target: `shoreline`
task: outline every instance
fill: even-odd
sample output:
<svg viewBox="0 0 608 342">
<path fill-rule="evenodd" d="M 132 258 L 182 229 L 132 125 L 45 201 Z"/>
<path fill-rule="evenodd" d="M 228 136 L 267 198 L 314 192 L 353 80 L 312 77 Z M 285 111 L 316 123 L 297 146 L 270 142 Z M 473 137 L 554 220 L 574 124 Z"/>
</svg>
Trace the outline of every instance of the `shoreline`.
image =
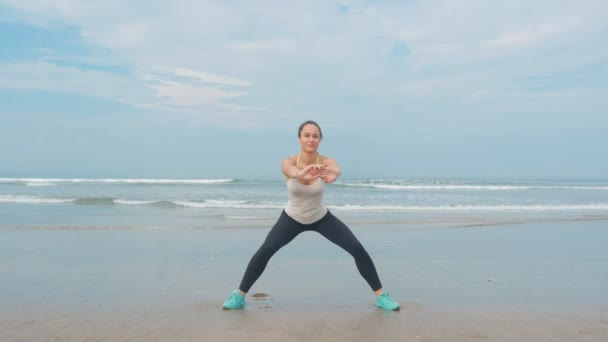
<svg viewBox="0 0 608 342">
<path fill-rule="evenodd" d="M 9 319 L 4 312 L 0 319 L 0 340 L 25 341 L 50 340 L 74 341 L 116 340 L 133 341 L 267 341 L 359 341 L 382 340 L 415 341 L 605 341 L 608 336 L 608 310 L 530 311 L 442 310 L 425 308 L 413 305 L 406 305 L 398 312 L 387 312 L 369 307 L 364 310 L 345 308 L 337 309 L 293 310 L 278 310 L 262 305 L 250 305 L 245 310 L 231 311 L 221 310 L 217 304 L 201 302 L 179 307 L 141 309 L 137 307 L 126 310 L 93 312 L 85 314 L 62 309 L 41 314 L 35 313 L 11 314 Z"/>
<path fill-rule="evenodd" d="M 351 224 L 354 232 L 372 257 L 386 291 L 402 304 L 401 312 L 383 312 L 374 307 L 373 293 L 358 273 L 351 256 L 313 232 L 303 233 L 276 254 L 250 292 L 270 294 L 264 301 L 248 297 L 246 310 L 229 312 L 219 309 L 223 300 L 238 284 L 249 259 L 266 236 L 263 229 L 115 229 L 0 229 L 0 340 L 15 341 L 61 340 L 210 341 L 293 341 L 314 340 L 337 341 L 397 340 L 410 341 L 560 341 L 605 341 L 608 337 L 608 275 L 605 271 L 608 257 L 605 246 L 608 236 L 605 223 L 597 218 L 559 220 L 490 226 L 462 226 L 463 220 L 419 227 L 415 217 L 402 227 L 392 225 Z M 488 223 L 504 222 L 502 217 Z"/>
<path fill-rule="evenodd" d="M 482 213 L 474 212 L 452 213 L 410 213 L 390 210 L 358 213 L 335 211 L 331 211 L 339 216 L 343 222 L 349 226 L 359 229 L 375 229 L 379 230 L 388 229 L 395 230 L 395 226 L 402 226 L 403 230 L 435 228 L 470 228 L 545 223 L 603 222 L 608 220 L 608 214 L 581 212 L 550 213 L 510 212 L 490 212 Z M 64 223 L 49 225 L 30 225 L 0 224 L 0 230 L 152 230 L 218 230 L 225 229 L 229 230 L 248 229 L 270 229 L 275 222 L 281 211 L 277 211 L 276 217 L 272 216 L 257 217 L 253 216 L 245 216 L 245 218 L 235 218 L 229 215 L 225 219 L 205 225 L 184 226 L 180 225 L 121 224 L 115 225 L 68 225 Z M 389 217 L 378 218 L 384 215 Z"/>
</svg>

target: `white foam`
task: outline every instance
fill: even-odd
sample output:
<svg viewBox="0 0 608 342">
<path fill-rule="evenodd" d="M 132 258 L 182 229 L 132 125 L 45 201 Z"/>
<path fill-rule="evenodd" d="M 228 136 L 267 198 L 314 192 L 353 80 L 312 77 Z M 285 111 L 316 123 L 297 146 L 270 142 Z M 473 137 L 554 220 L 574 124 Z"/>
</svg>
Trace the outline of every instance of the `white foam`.
<svg viewBox="0 0 608 342">
<path fill-rule="evenodd" d="M 57 185 L 54 183 L 45 183 L 41 182 L 39 183 L 33 182 L 30 182 L 26 183 L 26 186 L 52 186 Z"/>
<path fill-rule="evenodd" d="M 262 220 L 275 219 L 273 218 L 264 217 L 248 216 L 225 216 L 226 219 L 233 220 Z"/>
<path fill-rule="evenodd" d="M 67 183 L 92 183 L 115 184 L 212 184 L 233 182 L 235 179 L 154 179 L 106 179 L 82 179 L 78 178 L 70 179 L 48 178 L 0 178 L 0 183 L 13 183 L 40 184 Z"/>
<path fill-rule="evenodd" d="M 595 204 L 580 204 L 552 205 L 474 205 L 414 206 L 392 205 L 326 205 L 330 209 L 344 210 L 353 211 L 573 211 L 578 210 L 589 211 L 608 210 L 608 203 L 597 203 Z M 245 201 L 211 200 L 203 202 L 181 201 L 173 201 L 174 204 L 186 207 L 198 208 L 255 209 L 280 209 L 285 207 L 285 203 L 253 203 Z M 232 219 L 239 219 L 241 216 L 229 217 Z"/>
<path fill-rule="evenodd" d="M 411 211 L 552 211 L 601 210 L 608 210 L 608 203 L 597 203 L 598 204 L 564 205 L 489 205 L 485 206 L 481 205 L 465 205 L 443 206 L 409 206 L 387 205 L 372 205 L 368 206 L 356 205 L 329 205 L 328 208 L 332 209 L 357 211 L 368 210 L 388 210 Z"/>
<path fill-rule="evenodd" d="M 392 184 L 370 183 L 341 183 L 342 185 L 352 187 L 361 187 L 394 190 L 471 190 L 504 191 L 527 190 L 608 190 L 608 186 L 557 186 L 523 185 L 406 185 Z"/>
<path fill-rule="evenodd" d="M 198 208 L 215 208 L 219 209 L 223 208 L 230 209 L 278 209 L 283 208 L 286 204 L 268 203 L 253 203 L 246 201 L 215 200 L 208 200 L 204 202 L 180 201 L 173 201 L 172 203 L 180 206 Z"/>
<path fill-rule="evenodd" d="M 73 202 L 76 199 L 62 199 L 48 198 L 44 198 L 29 196 L 22 196 L 4 195 L 0 195 L 0 203 L 12 203 L 35 204 L 60 204 Z"/>
<path fill-rule="evenodd" d="M 114 203 L 118 204 L 129 205 L 145 205 L 154 203 L 157 201 L 152 201 L 136 200 L 116 199 L 115 198 Z"/>
</svg>

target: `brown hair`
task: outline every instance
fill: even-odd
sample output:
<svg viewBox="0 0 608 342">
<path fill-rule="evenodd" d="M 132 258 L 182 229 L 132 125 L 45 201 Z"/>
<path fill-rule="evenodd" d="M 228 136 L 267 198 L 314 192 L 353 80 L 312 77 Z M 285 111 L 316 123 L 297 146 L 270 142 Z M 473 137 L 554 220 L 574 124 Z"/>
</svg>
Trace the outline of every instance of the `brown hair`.
<svg viewBox="0 0 608 342">
<path fill-rule="evenodd" d="M 324 138 L 320 127 L 316 122 L 311 120 L 307 120 L 300 125 L 298 131 L 298 137 L 301 137 L 301 132 L 306 125 L 314 125 L 318 128 L 320 135 L 320 139 Z"/>
</svg>

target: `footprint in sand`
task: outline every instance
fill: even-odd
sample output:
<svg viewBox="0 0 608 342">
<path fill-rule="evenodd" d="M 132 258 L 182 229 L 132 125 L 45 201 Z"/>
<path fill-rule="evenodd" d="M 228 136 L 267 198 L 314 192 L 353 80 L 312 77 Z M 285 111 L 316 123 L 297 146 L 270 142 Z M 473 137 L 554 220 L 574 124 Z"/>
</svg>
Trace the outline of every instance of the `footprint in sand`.
<svg viewBox="0 0 608 342">
<path fill-rule="evenodd" d="M 256 293 L 251 295 L 251 297 L 255 300 L 267 300 L 270 296 L 268 294 L 262 293 Z"/>
</svg>

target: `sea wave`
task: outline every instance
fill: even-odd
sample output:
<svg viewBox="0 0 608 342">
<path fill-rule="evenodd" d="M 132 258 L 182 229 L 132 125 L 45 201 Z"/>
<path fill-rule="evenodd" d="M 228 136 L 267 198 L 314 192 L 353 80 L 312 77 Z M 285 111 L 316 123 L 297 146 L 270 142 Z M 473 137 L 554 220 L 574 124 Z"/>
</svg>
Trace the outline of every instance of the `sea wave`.
<svg viewBox="0 0 608 342">
<path fill-rule="evenodd" d="M 0 203 L 29 204 L 36 205 L 53 204 L 105 206 L 110 205 L 141 206 L 152 206 L 168 208 L 183 207 L 187 208 L 234 209 L 281 209 L 285 207 L 285 202 L 272 202 L 236 200 L 149 200 L 103 197 L 65 198 L 50 198 L 20 195 L 0 195 Z M 414 205 L 366 204 L 330 204 L 326 206 L 330 209 L 352 211 L 604 211 L 608 210 L 608 203 L 602 202 L 595 203 L 559 204 L 518 204 L 496 205 Z"/>
<path fill-rule="evenodd" d="M 46 198 L 42 198 L 33 196 L 17 195 L 19 196 L 11 195 L 0 195 L 0 203 L 12 203 L 35 204 L 61 204 L 73 202 L 76 199 L 68 199 Z"/>
<path fill-rule="evenodd" d="M 195 208 L 214 208 L 219 209 L 223 208 L 230 209 L 279 209 L 284 207 L 286 205 L 283 203 L 262 202 L 240 201 L 234 201 L 212 200 L 197 202 L 199 201 L 171 201 L 179 206 Z"/>
<path fill-rule="evenodd" d="M 344 183 L 336 183 L 336 184 L 347 187 L 356 187 L 371 188 L 391 190 L 449 190 L 494 191 L 506 191 L 529 190 L 608 190 L 608 186 L 569 186 L 547 185 L 481 185 L 473 184 L 469 185 L 459 184 L 400 184 L 365 182 L 346 182 Z"/>
<path fill-rule="evenodd" d="M 269 217 L 249 216 L 244 216 L 228 215 L 223 217 L 228 220 L 244 220 L 248 221 L 253 220 L 271 220 L 276 218 L 274 217 Z"/>
<path fill-rule="evenodd" d="M 593 204 L 578 204 L 556 205 L 456 205 L 434 206 L 411 206 L 389 205 L 330 205 L 327 207 L 331 209 L 356 211 L 375 210 L 414 211 L 556 211 L 597 210 L 608 210 L 608 203 L 595 203 Z"/>
<path fill-rule="evenodd" d="M 56 185 L 55 183 L 45 182 L 29 182 L 24 184 L 27 186 L 52 186 Z"/>
<path fill-rule="evenodd" d="M 159 201 L 141 200 L 137 200 L 119 199 L 115 199 L 112 201 L 116 204 L 131 205 L 146 205 L 151 204 L 160 203 Z"/>
<path fill-rule="evenodd" d="M 24 184 L 29 186 L 44 185 L 69 184 L 148 184 L 163 185 L 196 184 L 202 185 L 205 184 L 216 184 L 233 182 L 236 180 L 231 178 L 209 179 L 139 179 L 135 178 L 117 179 L 108 178 L 106 179 L 92 179 L 76 178 L 72 179 L 50 178 L 0 178 L 0 183 L 11 184 Z"/>
<path fill-rule="evenodd" d="M 80 198 L 73 201 L 72 202 L 72 203 L 80 205 L 112 205 L 115 203 L 113 198 Z"/>
</svg>

